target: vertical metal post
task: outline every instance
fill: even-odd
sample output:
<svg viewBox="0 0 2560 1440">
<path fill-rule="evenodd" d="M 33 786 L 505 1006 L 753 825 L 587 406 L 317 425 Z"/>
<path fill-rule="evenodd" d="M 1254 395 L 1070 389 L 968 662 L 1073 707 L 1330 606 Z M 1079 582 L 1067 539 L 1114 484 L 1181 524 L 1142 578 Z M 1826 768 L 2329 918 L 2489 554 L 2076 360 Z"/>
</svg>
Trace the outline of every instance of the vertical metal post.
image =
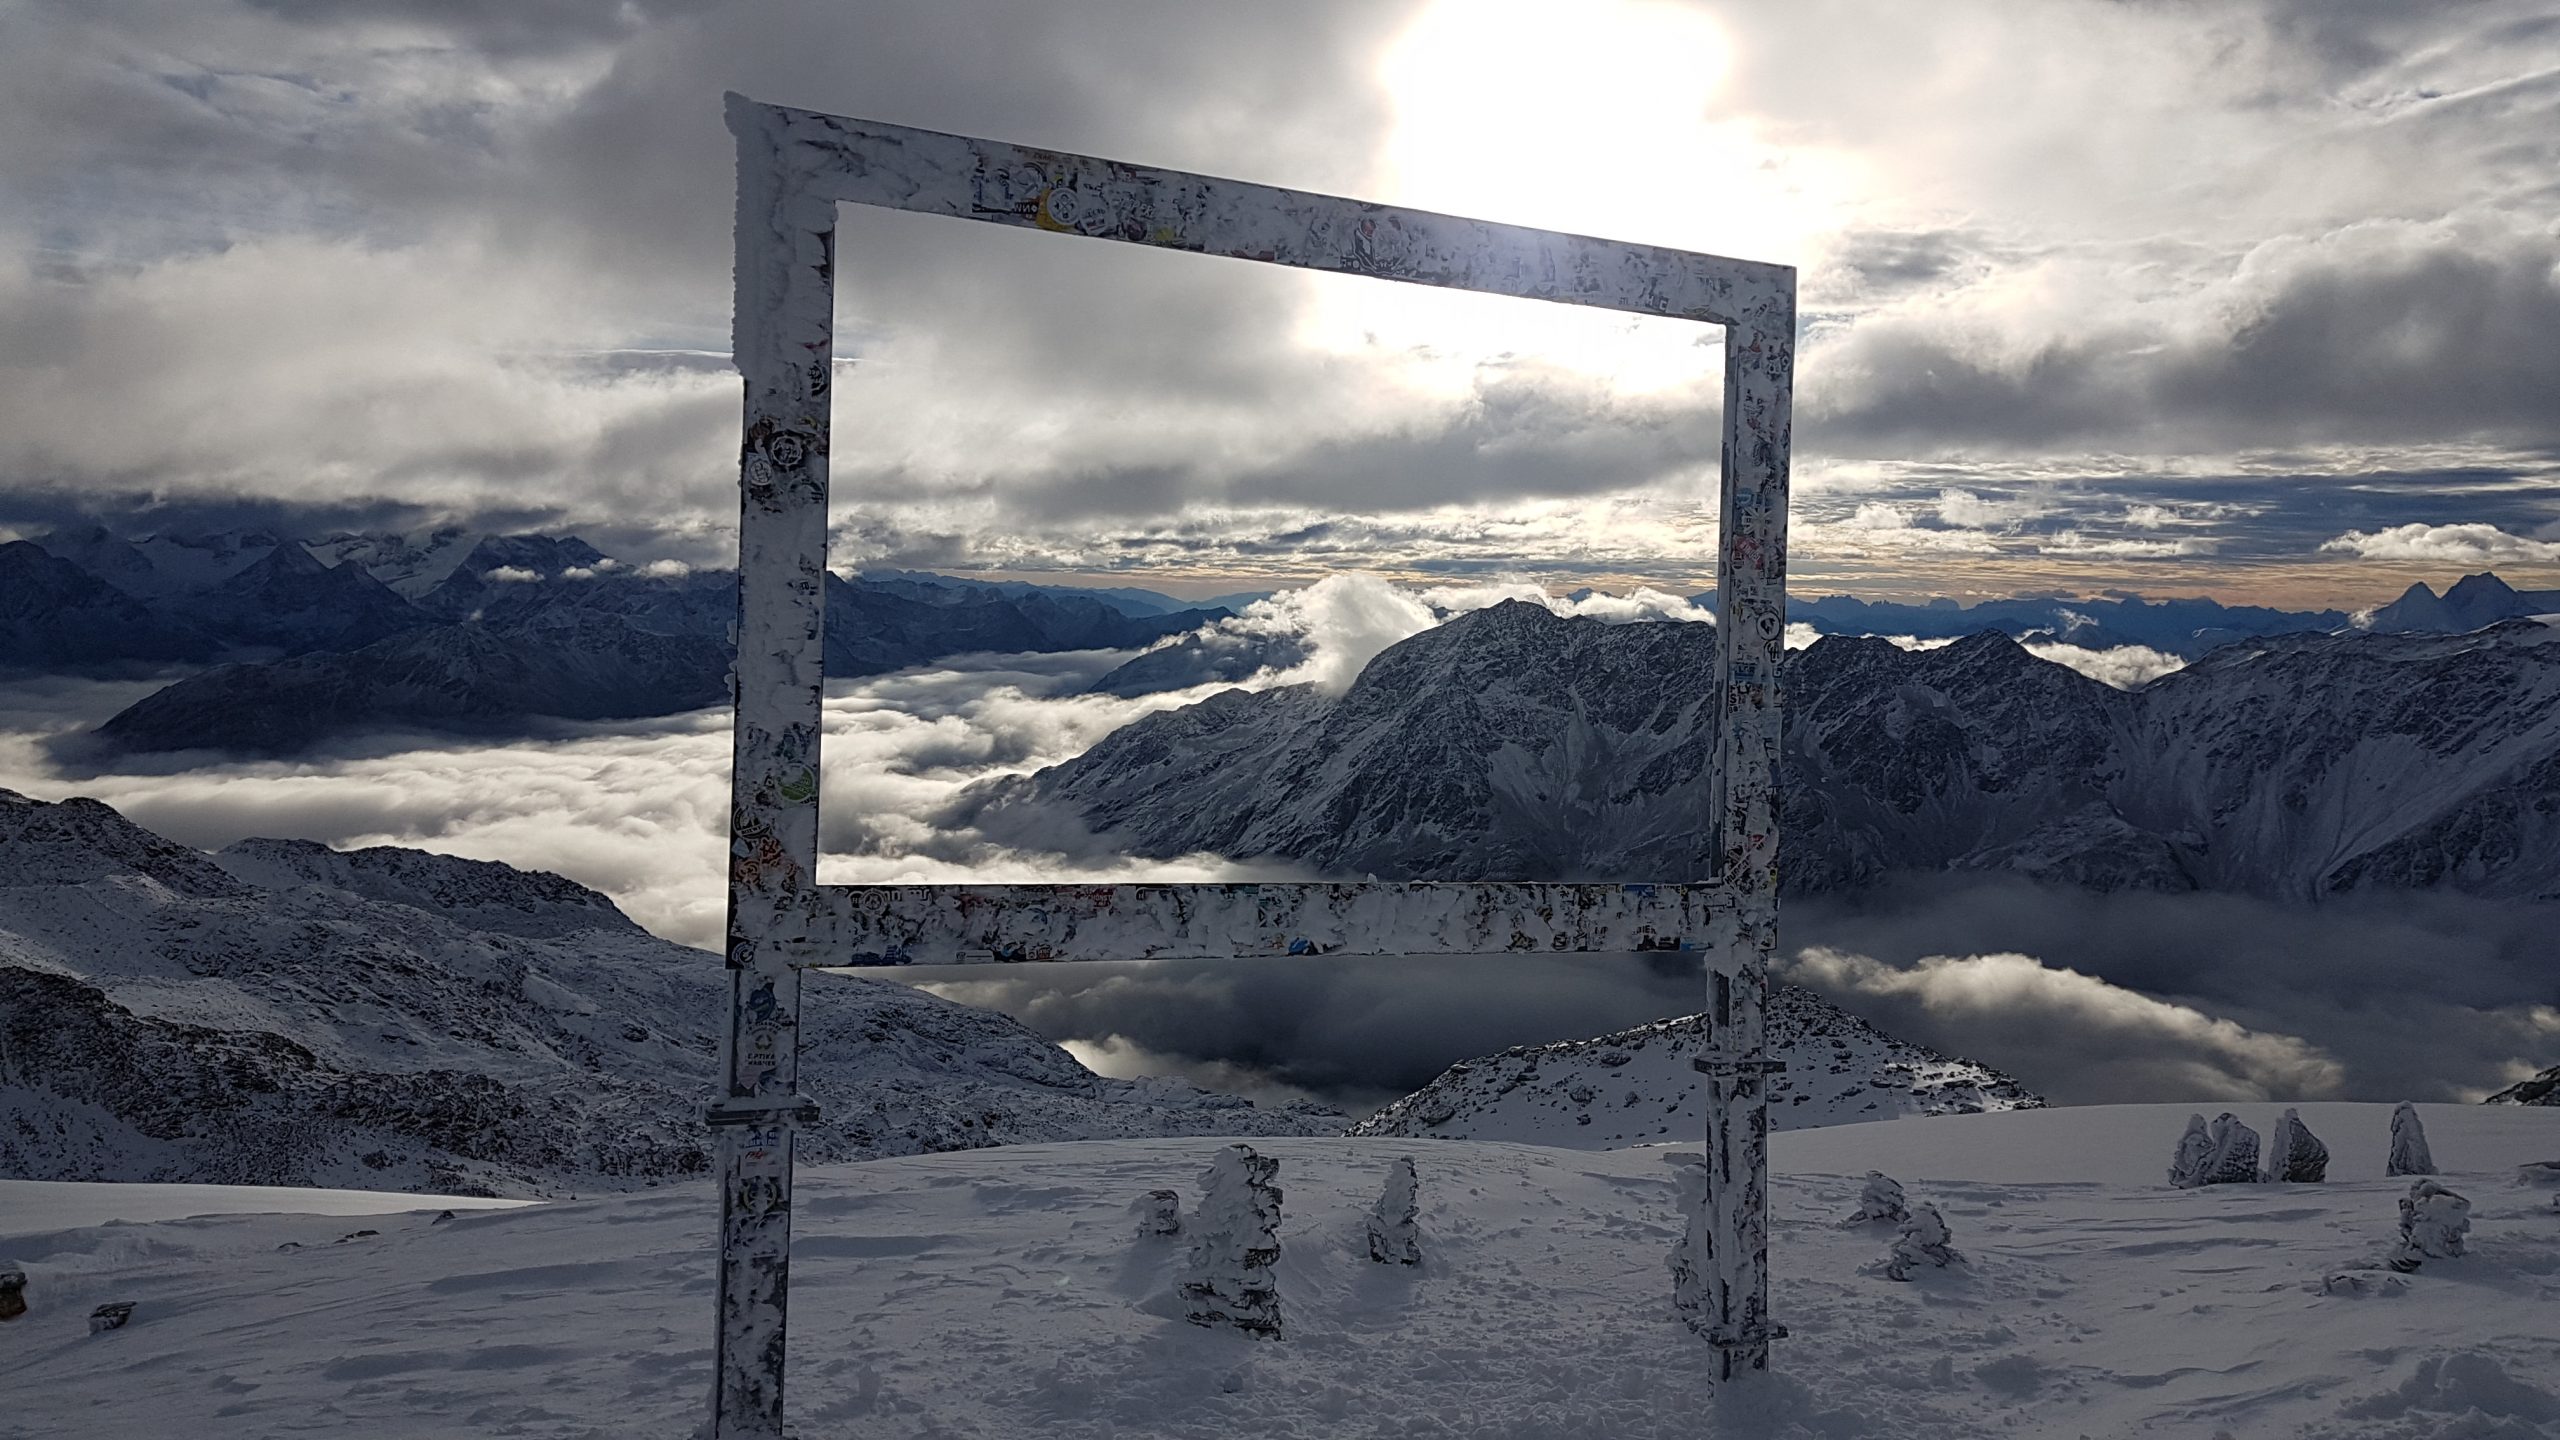
<svg viewBox="0 0 2560 1440">
<path fill-rule="evenodd" d="M 1705 1213 L 1692 1219 L 1703 1289 L 1696 1319 L 1717 1351 L 1719 1380 L 1767 1368 L 1770 1340 L 1785 1333 L 1770 1322 L 1767 1254 L 1768 1074 L 1781 1068 L 1764 1050 L 1768 968 L 1777 941 L 1776 794 L 1781 734 L 1779 668 L 1783 657 L 1786 522 L 1795 316 L 1792 285 L 1728 328 L 1718 570 L 1720 751 L 1707 820 L 1717 838 L 1716 866 L 1721 883 L 1737 898 L 1740 936 L 1732 952 L 1712 955 L 1709 1049 L 1694 1062 L 1706 1078 Z"/>
<path fill-rule="evenodd" d="M 744 405 L 729 907 L 725 954 L 732 982 L 732 1014 L 722 1040 L 724 1087 L 707 1116 L 717 1137 L 722 1209 L 711 1433 L 713 1440 L 781 1440 L 792 1187 L 792 1130 L 815 1113 L 796 1093 L 800 984 L 791 942 L 805 932 L 816 868 L 833 291 L 834 203 L 800 184 L 772 111 L 732 97 L 727 118 L 738 143 L 735 354 L 744 379 Z"/>
</svg>

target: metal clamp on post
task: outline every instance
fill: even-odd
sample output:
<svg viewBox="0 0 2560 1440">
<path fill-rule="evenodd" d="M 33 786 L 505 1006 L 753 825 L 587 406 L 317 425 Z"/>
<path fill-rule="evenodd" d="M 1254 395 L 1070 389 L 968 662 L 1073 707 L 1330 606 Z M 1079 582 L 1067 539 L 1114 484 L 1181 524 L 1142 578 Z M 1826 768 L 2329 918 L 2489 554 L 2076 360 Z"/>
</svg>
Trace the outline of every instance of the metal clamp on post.
<svg viewBox="0 0 2560 1440">
<path fill-rule="evenodd" d="M 730 1097 L 713 1101 L 705 1110 L 705 1123 L 712 1127 L 783 1125 L 801 1127 L 817 1124 L 820 1111 L 815 1101 L 804 1095 L 768 1097 Z"/>
<path fill-rule="evenodd" d="M 1766 1075 L 1784 1073 L 1788 1067 L 1782 1061 L 1726 1059 L 1698 1056 L 1691 1059 L 1692 1068 L 1699 1073 L 1711 1076 Z"/>
</svg>

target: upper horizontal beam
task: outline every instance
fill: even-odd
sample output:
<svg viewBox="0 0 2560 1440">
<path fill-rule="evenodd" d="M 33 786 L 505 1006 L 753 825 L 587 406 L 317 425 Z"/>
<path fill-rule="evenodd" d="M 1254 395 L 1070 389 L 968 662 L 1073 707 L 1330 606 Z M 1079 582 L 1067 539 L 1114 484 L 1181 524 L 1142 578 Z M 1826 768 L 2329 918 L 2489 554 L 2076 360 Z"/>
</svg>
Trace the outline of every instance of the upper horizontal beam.
<svg viewBox="0 0 2560 1440">
<path fill-rule="evenodd" d="M 788 176 L 809 193 L 840 201 L 1306 268 L 1727 325 L 1782 319 L 1792 342 L 1794 273 L 1791 267 L 1503 224 L 766 104 L 733 93 L 727 96 L 730 128 L 742 137 L 760 128 Z"/>
<path fill-rule="evenodd" d="M 1371 956 L 1717 949 L 1733 926 L 1733 897 L 1714 886 L 1544 883 L 1405 884 L 1371 883 L 1108 884 L 819 886 L 805 935 L 788 942 L 796 964 L 811 967 L 1162 959 L 1219 959 L 1295 955 Z"/>
</svg>

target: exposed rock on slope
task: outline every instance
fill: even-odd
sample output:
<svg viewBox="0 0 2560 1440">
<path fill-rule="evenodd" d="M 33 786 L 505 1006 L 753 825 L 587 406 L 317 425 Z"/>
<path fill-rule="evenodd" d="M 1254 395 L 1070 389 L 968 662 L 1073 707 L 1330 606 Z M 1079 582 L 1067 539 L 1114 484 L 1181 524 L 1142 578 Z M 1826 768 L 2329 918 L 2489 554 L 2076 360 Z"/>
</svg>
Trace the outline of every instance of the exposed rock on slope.
<svg viewBox="0 0 2560 1440">
<path fill-rule="evenodd" d="M 2560 1106 L 2560 1065 L 2555 1065 L 2486 1098 L 2484 1103 L 2550 1106 Z"/>
<path fill-rule="evenodd" d="M 2105 888 L 2226 889 L 2298 897 L 2369 888 L 2437 886 L 2503 897 L 2560 897 L 2560 627 L 2510 620 L 2467 635 L 2292 635 L 2231 645 L 2131 693 L 2100 684 L 1988 633 L 1918 652 L 1878 639 L 1827 638 L 1788 658 L 1781 878 L 1797 892 L 1852 884 L 1898 870 L 1999 869 Z M 1396 879 L 1630 879 L 1698 874 L 1696 796 L 1711 713 L 1712 627 L 1674 622 L 1610 626 L 1512 602 L 1459 618 L 1384 651 L 1338 699 L 1304 687 L 1220 696 L 1124 726 L 1075 761 L 979 791 L 986 821 L 1063 807 L 1141 856 L 1202 852 L 1299 860 L 1329 873 Z"/>
<path fill-rule="evenodd" d="M 392 848 L 340 853 L 299 842 L 250 840 L 212 857 L 169 842 L 86 799 L 47 804 L 0 791 L 0 1176 L 330 1185 L 529 1195 L 638 1186 L 702 1171 L 709 1156 L 698 1113 L 711 1090 L 726 978 L 717 958 L 649 937 L 601 896 L 557 877 Z M 817 974 L 809 979 L 801 1083 L 826 1114 L 801 1145 L 811 1159 L 855 1159 L 1024 1141 L 1151 1135 L 1330 1133 L 1342 1117 L 1313 1107 L 1271 1111 L 1175 1082 L 1106 1080 L 1013 1021 L 887 982 Z"/>
<path fill-rule="evenodd" d="M 42 670 L 87 669 L 124 665 L 206 660 L 220 648 L 212 638 L 190 626 L 165 620 L 134 597 L 25 541 L 0 543 L 0 668 Z"/>
<path fill-rule="evenodd" d="M 1706 1080 L 1689 1063 L 1707 1041 L 1702 1015 L 1666 1020 L 1600 1037 L 1513 1049 L 1453 1066 L 1429 1084 L 1353 1127 L 1353 1135 L 1481 1139 L 1596 1149 L 1696 1138 Z M 1774 986 L 1767 1014 L 1769 1050 L 1789 1067 L 1768 1081 L 1771 1125 L 1786 1130 L 1912 1116 L 2039 1108 L 2045 1103 L 2000 1071 L 1895 1039 L 1798 986 Z"/>
</svg>

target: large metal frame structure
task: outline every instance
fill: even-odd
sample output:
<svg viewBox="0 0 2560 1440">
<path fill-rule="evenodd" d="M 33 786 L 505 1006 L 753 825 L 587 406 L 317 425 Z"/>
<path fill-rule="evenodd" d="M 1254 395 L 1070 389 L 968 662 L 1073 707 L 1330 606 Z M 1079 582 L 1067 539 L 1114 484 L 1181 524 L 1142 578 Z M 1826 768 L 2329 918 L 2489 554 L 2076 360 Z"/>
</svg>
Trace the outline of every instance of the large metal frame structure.
<svg viewBox="0 0 2560 1440">
<path fill-rule="evenodd" d="M 745 381 L 729 914 L 725 946 L 734 999 L 723 1047 L 724 1089 L 708 1112 L 718 1138 L 722 1212 L 712 1433 L 716 1440 L 781 1437 L 794 1130 L 817 1116 L 796 1085 L 801 970 L 804 966 L 1680 949 L 1699 953 L 1713 1020 L 1709 1050 L 1693 1062 L 1707 1076 L 1707 1200 L 1688 1226 L 1699 1262 L 1683 1296 L 1725 1379 L 1767 1365 L 1766 1170 L 1763 1015 L 1776 922 L 1775 802 L 1795 295 L 1792 268 L 1510 226 L 768 105 L 730 94 L 726 117 L 738 144 L 735 359 Z M 844 886 L 816 882 L 836 208 L 854 203 L 1310 269 L 1692 320 L 1725 328 L 1717 677 L 1722 739 L 1699 812 L 1712 874 L 1652 884 L 1355 884 Z"/>
</svg>

